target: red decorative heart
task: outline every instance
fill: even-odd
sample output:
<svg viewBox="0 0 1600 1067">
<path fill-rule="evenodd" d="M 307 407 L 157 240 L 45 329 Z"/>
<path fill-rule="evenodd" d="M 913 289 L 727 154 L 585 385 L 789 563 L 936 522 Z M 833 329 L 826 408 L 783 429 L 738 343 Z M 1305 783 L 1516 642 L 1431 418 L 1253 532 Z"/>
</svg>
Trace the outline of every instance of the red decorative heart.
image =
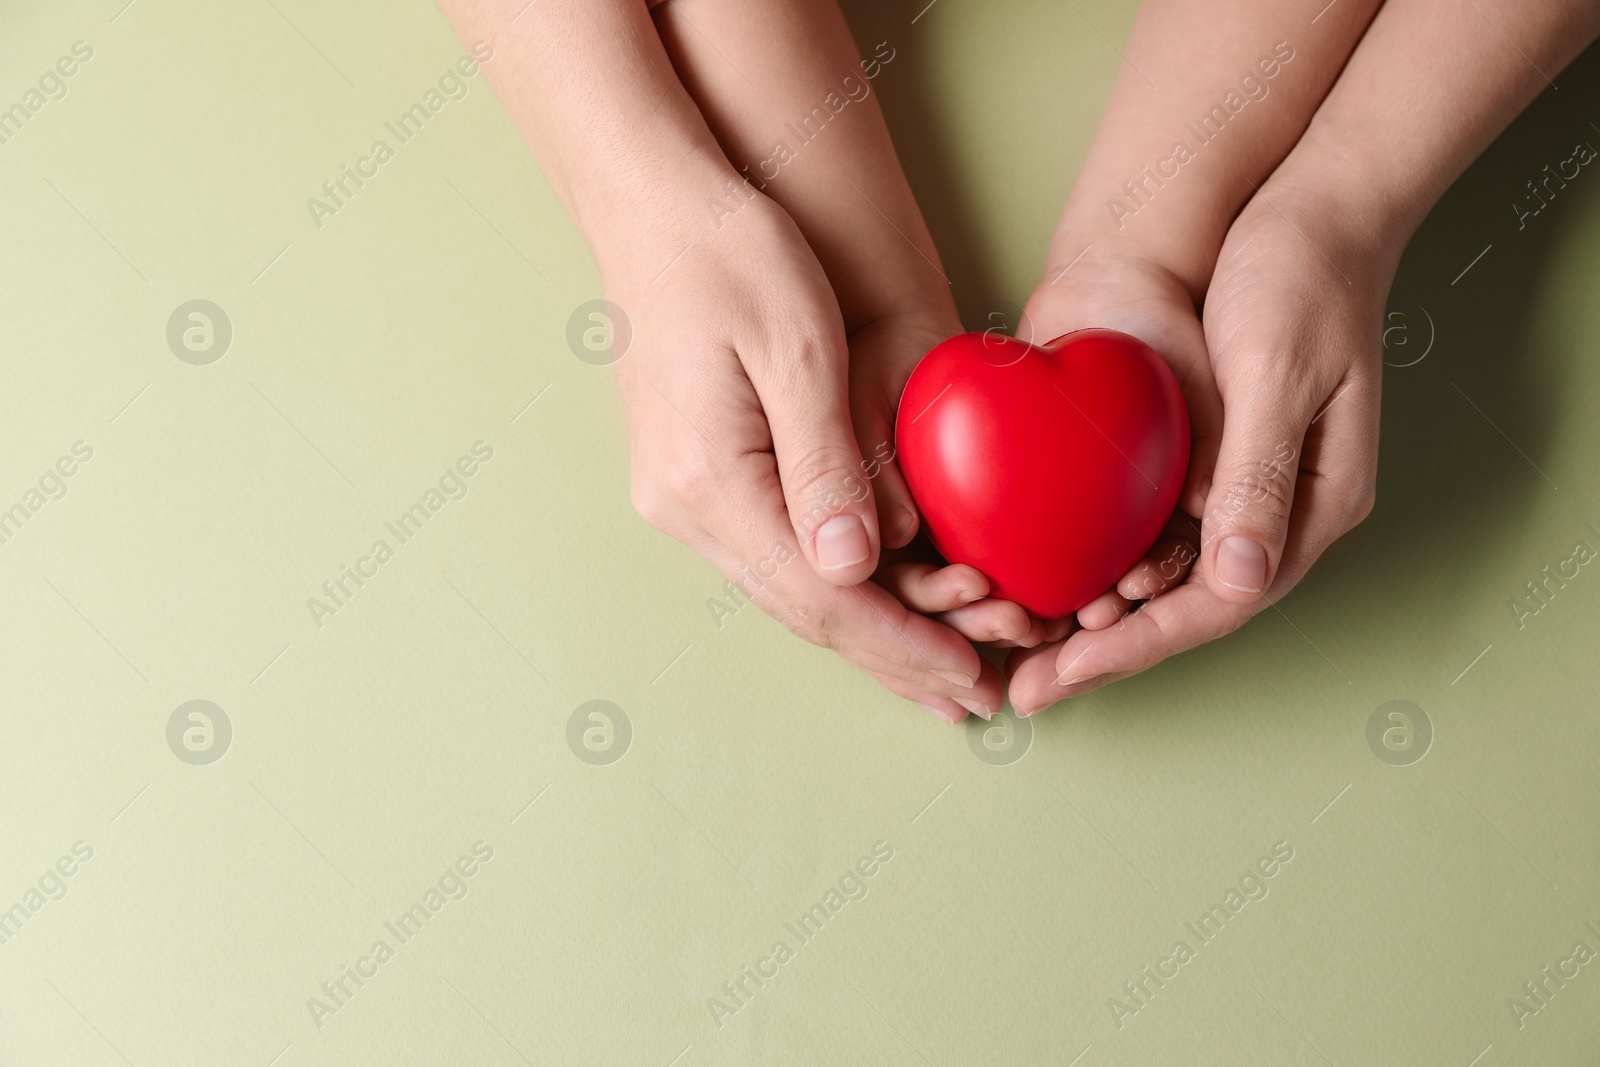
<svg viewBox="0 0 1600 1067">
<path fill-rule="evenodd" d="M 1186 476 L 1190 445 L 1189 417 L 1179 384 L 1163 359 L 1143 342 L 1114 330 L 1073 331 L 1041 347 L 996 333 L 969 333 L 946 340 L 925 356 L 911 375 L 900 400 L 896 432 L 898 460 L 934 545 L 949 562 L 969 564 L 989 577 L 993 596 L 1017 602 L 1038 616 L 1053 619 L 1071 614 L 1113 586 L 1159 537 L 1172 512 Z"/>
</svg>

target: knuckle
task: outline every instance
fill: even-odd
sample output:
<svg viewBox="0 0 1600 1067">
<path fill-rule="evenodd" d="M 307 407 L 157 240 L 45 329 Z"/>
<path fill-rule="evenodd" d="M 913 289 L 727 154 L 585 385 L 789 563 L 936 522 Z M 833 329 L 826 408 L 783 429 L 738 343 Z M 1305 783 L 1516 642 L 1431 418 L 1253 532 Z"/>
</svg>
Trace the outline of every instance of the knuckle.
<svg viewBox="0 0 1600 1067">
<path fill-rule="evenodd" d="M 793 508 L 795 525 L 808 538 L 827 518 L 869 498 L 870 490 L 854 459 L 841 445 L 814 445 L 784 459 L 784 491 Z"/>
<path fill-rule="evenodd" d="M 1017 640 L 1027 636 L 1030 624 L 1025 612 L 1020 607 L 999 613 L 989 624 L 982 635 L 971 635 L 978 639 L 992 641 Z"/>
<path fill-rule="evenodd" d="M 1149 651 L 1161 655 L 1167 654 L 1166 650 L 1172 649 L 1175 635 L 1169 631 L 1168 625 L 1163 619 L 1161 610 L 1146 609 L 1129 615 L 1138 615 L 1148 630 Z"/>
<path fill-rule="evenodd" d="M 798 382 L 811 383 L 836 374 L 840 368 L 839 351 L 837 345 L 808 326 L 797 325 L 782 332 L 788 339 L 782 346 L 784 367 L 786 376 Z"/>
<path fill-rule="evenodd" d="M 1349 510 L 1350 525 L 1352 528 L 1366 520 L 1372 512 L 1375 506 L 1377 498 L 1376 485 L 1370 481 L 1366 481 L 1355 491 Z"/>
<path fill-rule="evenodd" d="M 1274 461 L 1265 461 L 1237 472 L 1224 482 L 1221 498 L 1210 510 L 1206 517 L 1216 530 L 1247 529 L 1264 534 L 1274 534 L 1286 525 L 1291 513 L 1294 497 L 1294 478 L 1293 473 Z"/>
<path fill-rule="evenodd" d="M 651 526 L 668 533 L 678 526 L 683 516 L 702 514 L 716 495 L 718 471 L 703 449 L 687 447 L 635 457 L 630 480 L 630 497 L 635 509 Z"/>
<path fill-rule="evenodd" d="M 664 532 L 669 522 L 669 511 L 661 497 L 652 490 L 640 488 L 636 483 L 631 492 L 631 501 L 635 511 L 643 521 L 655 529 Z"/>
<path fill-rule="evenodd" d="M 779 621 L 794 635 L 810 643 L 831 650 L 836 648 L 833 632 L 835 617 L 831 607 L 823 602 L 810 604 L 787 604 L 777 612 Z"/>
<path fill-rule="evenodd" d="M 669 532 L 668 527 L 674 524 L 675 509 L 668 493 L 658 479 L 640 470 L 639 465 L 635 464 L 630 483 L 630 499 L 635 512 L 650 526 L 663 532 Z"/>
<path fill-rule="evenodd" d="M 793 491 L 803 492 L 850 488 L 843 483 L 860 483 L 864 480 L 856 473 L 854 459 L 843 444 L 817 443 L 793 451 L 786 457 L 785 468 Z"/>
<path fill-rule="evenodd" d="M 1293 482 L 1289 477 L 1263 477 L 1250 483 L 1255 494 L 1252 502 L 1255 506 L 1254 510 L 1263 514 L 1272 521 L 1281 521 L 1287 519 L 1293 504 Z"/>
<path fill-rule="evenodd" d="M 1216 637 L 1226 636 L 1235 632 L 1241 628 L 1267 606 L 1263 601 L 1247 605 L 1234 605 L 1231 610 L 1223 614 L 1216 632 Z"/>
<path fill-rule="evenodd" d="M 748 346 L 748 356 L 756 362 L 762 373 L 773 385 L 788 389 L 814 388 L 816 383 L 837 376 L 844 366 L 842 332 L 837 341 L 830 337 L 825 328 L 815 321 L 814 315 L 794 306 L 788 301 L 775 301 L 760 308 L 761 329 Z"/>
<path fill-rule="evenodd" d="M 716 472 L 704 451 L 691 449 L 679 453 L 661 467 L 657 476 L 668 497 L 680 505 L 696 512 L 702 510 L 714 494 Z"/>
</svg>

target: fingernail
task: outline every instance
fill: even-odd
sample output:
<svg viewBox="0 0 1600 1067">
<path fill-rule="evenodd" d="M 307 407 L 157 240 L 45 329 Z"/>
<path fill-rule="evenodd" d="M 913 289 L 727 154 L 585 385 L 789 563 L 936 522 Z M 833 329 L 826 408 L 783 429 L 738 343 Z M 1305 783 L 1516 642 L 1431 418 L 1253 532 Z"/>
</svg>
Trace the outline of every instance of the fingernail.
<svg viewBox="0 0 1600 1067">
<path fill-rule="evenodd" d="M 985 595 L 982 591 L 974 587 L 963 587 L 959 594 L 964 603 L 971 603 L 980 599 Z"/>
<path fill-rule="evenodd" d="M 1258 594 L 1262 592 L 1265 586 L 1267 568 L 1267 556 L 1264 548 L 1244 536 L 1233 535 L 1224 539 L 1219 546 L 1215 567 L 1218 579 L 1229 588 Z"/>
<path fill-rule="evenodd" d="M 820 567 L 825 570 L 841 569 L 857 564 L 867 559 L 870 554 L 870 544 L 865 526 L 859 517 L 852 514 L 844 514 L 832 518 L 819 529 L 815 538 L 815 550 Z"/>
<path fill-rule="evenodd" d="M 951 725 L 957 725 L 959 721 L 954 712 L 937 705 L 931 704 L 924 704 L 925 707 L 942 720 Z"/>
<path fill-rule="evenodd" d="M 1036 708 L 1026 709 L 1014 706 L 1014 710 L 1017 718 L 1027 718 L 1032 716 L 1042 709 Z"/>
<path fill-rule="evenodd" d="M 1094 680 L 1100 674 L 1079 674 L 1068 678 L 1062 677 L 1058 677 L 1055 684 L 1062 687 L 1067 687 Z"/>
<path fill-rule="evenodd" d="M 956 702 L 973 714 L 987 721 L 992 720 L 992 713 L 985 704 L 957 697 Z"/>
<path fill-rule="evenodd" d="M 952 684 L 967 688 L 973 688 L 976 682 L 975 678 L 957 673 L 939 670 L 932 670 L 934 675 Z"/>
<path fill-rule="evenodd" d="M 914 534 L 918 525 L 918 518 L 916 513 L 908 507 L 901 507 L 897 512 L 894 522 L 895 536 L 895 541 L 909 541 Z"/>
</svg>

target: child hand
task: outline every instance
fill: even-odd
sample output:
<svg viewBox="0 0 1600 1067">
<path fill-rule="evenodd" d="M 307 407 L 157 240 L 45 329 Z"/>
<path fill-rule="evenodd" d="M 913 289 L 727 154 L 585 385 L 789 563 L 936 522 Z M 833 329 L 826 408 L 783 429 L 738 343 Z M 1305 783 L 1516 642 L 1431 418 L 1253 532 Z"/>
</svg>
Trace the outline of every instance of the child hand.
<svg viewBox="0 0 1600 1067">
<path fill-rule="evenodd" d="M 918 510 L 894 459 L 894 422 L 899 399 L 910 374 L 922 357 L 937 344 L 962 331 L 951 305 L 941 313 L 898 314 L 869 323 L 851 338 L 851 401 L 860 445 L 872 474 L 884 547 L 895 551 L 885 553 L 874 579 L 912 610 L 932 616 L 975 643 L 1028 647 L 1066 635 L 1066 621 L 1042 622 L 1014 602 L 989 597 L 989 580 L 972 566 L 941 566 L 930 545 L 910 547 L 921 523 Z"/>
<path fill-rule="evenodd" d="M 1161 543 L 1109 593 L 1080 612 L 1083 629 L 1059 646 L 1014 656 L 1010 694 L 1018 710 L 1031 713 L 1056 700 L 1081 694 L 1232 631 L 1292 589 L 1327 546 L 1369 514 L 1375 495 L 1382 309 L 1400 249 L 1355 241 L 1309 192 L 1275 179 L 1252 199 L 1227 235 L 1206 299 L 1203 330 L 1192 312 L 1181 314 L 1184 300 L 1151 277 L 1144 297 L 1128 290 L 1119 328 L 1133 332 L 1167 355 L 1185 388 L 1197 439 L 1179 513 Z M 1149 600 L 1130 613 L 1131 600 Z"/>
</svg>

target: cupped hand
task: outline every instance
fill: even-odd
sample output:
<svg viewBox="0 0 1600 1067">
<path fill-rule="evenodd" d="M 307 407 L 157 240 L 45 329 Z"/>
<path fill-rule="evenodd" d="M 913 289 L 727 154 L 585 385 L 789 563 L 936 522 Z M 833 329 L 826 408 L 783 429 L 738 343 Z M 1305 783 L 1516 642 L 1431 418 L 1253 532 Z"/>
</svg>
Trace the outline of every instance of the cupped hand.
<svg viewBox="0 0 1600 1067">
<path fill-rule="evenodd" d="M 883 461 L 859 449 L 848 396 L 850 357 L 841 316 L 824 271 L 786 212 L 758 195 L 653 278 L 630 265 L 644 257 L 633 247 L 614 272 L 602 261 L 608 297 L 629 315 L 633 342 L 616 369 L 630 432 L 633 502 L 644 519 L 706 557 L 749 599 L 801 637 L 840 652 L 905 695 L 915 694 L 942 718 L 955 723 L 970 712 L 987 715 L 1001 703 L 1002 679 L 958 632 L 915 611 L 868 579 L 878 565 L 882 540 L 873 480 L 886 478 Z"/>
<path fill-rule="evenodd" d="M 1031 714 L 1060 699 L 1078 696 L 1232 631 L 1288 593 L 1330 543 L 1368 515 L 1375 495 L 1383 304 L 1397 263 L 1398 249 L 1372 249 L 1347 235 L 1310 192 L 1275 178 L 1254 195 L 1228 233 L 1205 298 L 1203 327 L 1188 296 L 1158 268 L 1133 267 L 1128 287 L 1086 277 L 1059 297 L 1042 285 L 1029 308 L 1046 330 L 1104 324 L 1139 336 L 1168 358 L 1183 385 L 1195 432 L 1190 474 L 1173 520 L 1155 549 L 1108 593 L 1078 613 L 1082 628 L 1061 644 L 1015 653 L 1008 667 L 1010 696 L 1019 713 Z"/>
<path fill-rule="evenodd" d="M 921 515 L 897 464 L 894 429 L 897 407 L 906 383 L 920 359 L 941 342 L 962 331 L 953 303 L 942 293 L 938 308 L 882 318 L 864 326 L 851 336 L 851 406 L 859 444 L 873 482 L 884 551 L 875 580 L 913 610 L 940 620 L 973 642 L 1005 647 L 1031 647 L 1066 634 L 1066 621 L 1040 621 L 1015 602 L 989 597 L 989 580 L 971 565 L 944 565 L 925 538 L 917 538 Z"/>
</svg>

